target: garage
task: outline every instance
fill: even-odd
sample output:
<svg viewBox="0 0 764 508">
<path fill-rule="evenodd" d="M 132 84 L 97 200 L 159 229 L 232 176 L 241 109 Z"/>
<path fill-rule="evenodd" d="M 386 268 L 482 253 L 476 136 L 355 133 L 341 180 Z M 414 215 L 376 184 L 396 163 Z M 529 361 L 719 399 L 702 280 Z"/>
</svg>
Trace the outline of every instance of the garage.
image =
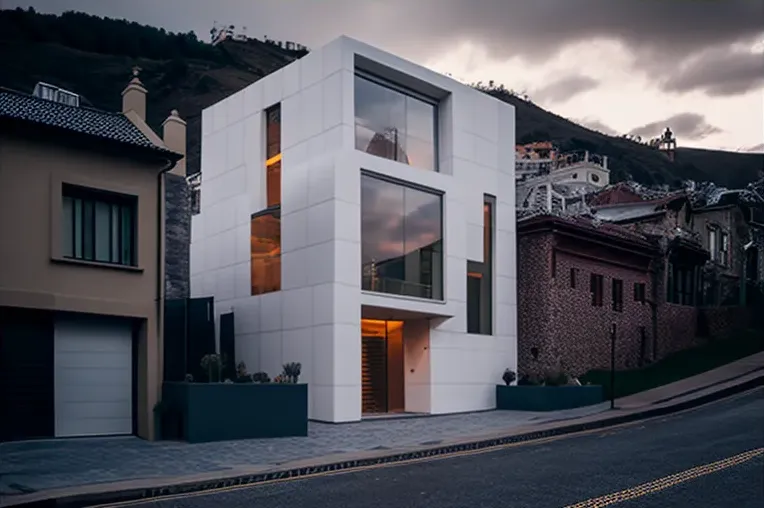
<svg viewBox="0 0 764 508">
<path fill-rule="evenodd" d="M 54 330 L 54 373 L 55 437 L 64 437 L 133 434 L 133 337 L 131 320 L 100 317 L 67 316 L 56 318 Z"/>
</svg>

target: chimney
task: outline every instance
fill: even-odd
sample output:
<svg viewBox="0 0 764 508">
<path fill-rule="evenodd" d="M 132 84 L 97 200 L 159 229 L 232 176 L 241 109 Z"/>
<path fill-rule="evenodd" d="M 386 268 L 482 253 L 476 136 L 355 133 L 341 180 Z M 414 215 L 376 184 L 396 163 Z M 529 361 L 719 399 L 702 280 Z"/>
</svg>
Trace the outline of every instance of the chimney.
<svg viewBox="0 0 764 508">
<path fill-rule="evenodd" d="M 144 87 L 138 76 L 141 69 L 136 66 L 132 68 L 133 77 L 122 93 L 123 103 L 122 112 L 126 113 L 132 110 L 143 120 L 146 121 L 146 101 L 147 91 Z"/>
<path fill-rule="evenodd" d="M 186 151 L 186 123 L 179 115 L 178 110 L 173 110 L 163 123 L 163 140 L 167 148 L 177 153 L 183 154 L 185 157 Z M 184 156 L 176 165 L 170 173 L 186 177 L 186 162 Z"/>
</svg>

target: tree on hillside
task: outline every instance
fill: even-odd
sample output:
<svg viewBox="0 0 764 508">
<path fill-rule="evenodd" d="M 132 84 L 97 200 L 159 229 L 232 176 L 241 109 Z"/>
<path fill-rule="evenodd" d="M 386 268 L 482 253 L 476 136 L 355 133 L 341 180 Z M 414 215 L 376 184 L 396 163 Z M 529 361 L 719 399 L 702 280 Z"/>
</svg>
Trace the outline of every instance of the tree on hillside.
<svg viewBox="0 0 764 508">
<path fill-rule="evenodd" d="M 14 10 L 0 10 L 0 41 L 16 43 L 55 43 L 83 51 L 111 55 L 125 56 L 133 58 L 140 57 L 158 60 L 195 59 L 219 62 L 223 61 L 223 55 L 212 46 L 199 41 L 194 32 L 182 33 L 175 33 L 125 20 L 99 17 L 80 12 L 68 11 L 59 16 L 37 13 L 33 8 L 25 9 L 18 8 Z"/>
</svg>

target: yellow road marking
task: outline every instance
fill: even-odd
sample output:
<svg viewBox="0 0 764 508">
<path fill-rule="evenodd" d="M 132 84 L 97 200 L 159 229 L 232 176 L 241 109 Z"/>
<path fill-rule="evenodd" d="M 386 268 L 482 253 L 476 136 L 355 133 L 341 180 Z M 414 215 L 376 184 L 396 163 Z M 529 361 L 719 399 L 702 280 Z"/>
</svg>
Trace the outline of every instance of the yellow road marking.
<svg viewBox="0 0 764 508">
<path fill-rule="evenodd" d="M 417 463 L 456 458 L 494 452 L 521 446 L 542 444 L 554 441 L 600 433 L 607 433 L 612 430 L 635 426 L 660 419 L 667 419 L 664 415 L 650 418 L 623 423 L 603 428 L 593 429 L 537 439 L 486 447 L 481 449 L 447 453 L 439 455 L 357 467 L 350 467 L 346 469 L 331 471 L 325 471 L 297 476 L 251 483 L 176 494 L 163 495 L 114 503 L 108 503 L 94 506 L 90 508 L 113 508 L 134 506 L 152 502 L 204 496 L 257 487 L 298 480 L 309 480 L 321 477 L 349 474 L 381 468 L 405 466 Z M 689 412 L 693 412 L 710 405 L 743 397 L 753 392 L 764 390 L 760 387 L 752 390 L 673 413 L 669 418 L 674 418 Z"/>
<path fill-rule="evenodd" d="M 591 499 L 567 506 L 566 508 L 601 508 L 654 493 L 687 481 L 735 466 L 755 458 L 764 454 L 764 448 L 758 448 L 712 463 L 703 465 L 621 491 L 596 498 Z"/>
</svg>

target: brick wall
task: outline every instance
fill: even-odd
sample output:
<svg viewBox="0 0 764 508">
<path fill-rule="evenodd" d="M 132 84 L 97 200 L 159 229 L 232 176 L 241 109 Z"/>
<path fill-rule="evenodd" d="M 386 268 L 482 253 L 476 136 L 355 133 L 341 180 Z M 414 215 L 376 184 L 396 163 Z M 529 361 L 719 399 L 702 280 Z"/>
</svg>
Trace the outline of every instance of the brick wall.
<svg viewBox="0 0 764 508">
<path fill-rule="evenodd" d="M 547 345 L 552 341 L 550 302 L 552 235 L 544 233 L 521 237 L 518 241 L 518 352 L 518 374 L 531 373 L 538 373 L 538 367 L 549 362 Z M 539 348 L 539 361 L 534 360 L 531 348 Z"/>
<path fill-rule="evenodd" d="M 652 335 L 651 308 L 649 304 L 634 301 L 634 283 L 644 283 L 648 299 L 651 291 L 650 273 L 647 269 L 648 258 L 644 259 L 644 269 L 626 267 L 555 249 L 555 235 L 551 232 L 541 232 L 519 237 L 518 254 L 520 266 L 518 273 L 518 369 L 520 373 L 539 374 L 560 369 L 574 375 L 580 375 L 593 368 L 610 368 L 611 324 L 616 323 L 616 367 L 621 368 L 639 367 L 643 354 L 648 354 Z M 603 276 L 602 306 L 592 306 L 590 279 L 592 272 Z M 619 312 L 612 309 L 612 279 L 623 280 L 623 311 Z M 576 288 L 571 288 L 571 269 L 576 269 Z M 644 327 L 645 345 L 641 344 Z M 534 347 L 538 356 L 532 355 Z"/>
<path fill-rule="evenodd" d="M 185 298 L 189 296 L 189 263 L 191 218 L 190 207 L 190 192 L 185 178 L 181 176 L 172 174 L 165 174 L 165 283 L 166 299 Z"/>
<path fill-rule="evenodd" d="M 611 326 L 616 324 L 616 346 L 615 361 L 617 369 L 635 368 L 641 365 L 642 355 L 646 354 L 652 334 L 651 306 L 634 300 L 634 283 L 645 284 L 647 295 L 652 289 L 648 270 L 638 270 L 572 255 L 557 253 L 557 268 L 551 295 L 551 317 L 553 328 L 558 334 L 554 350 L 564 364 L 565 370 L 574 375 L 580 375 L 591 369 L 610 368 L 611 336 Z M 591 274 L 603 275 L 602 307 L 592 305 L 590 279 Z M 622 311 L 613 310 L 612 286 L 615 279 L 621 280 L 623 285 Z M 571 269 L 576 269 L 576 288 L 570 287 Z M 641 345 L 644 331 L 645 345 Z"/>
<path fill-rule="evenodd" d="M 714 340 L 728 340 L 733 338 L 741 331 L 753 325 L 752 313 L 752 309 L 748 307 L 736 306 L 728 306 L 724 307 L 713 307 L 703 308 L 698 311 L 702 314 L 708 324 L 708 338 Z"/>
</svg>

